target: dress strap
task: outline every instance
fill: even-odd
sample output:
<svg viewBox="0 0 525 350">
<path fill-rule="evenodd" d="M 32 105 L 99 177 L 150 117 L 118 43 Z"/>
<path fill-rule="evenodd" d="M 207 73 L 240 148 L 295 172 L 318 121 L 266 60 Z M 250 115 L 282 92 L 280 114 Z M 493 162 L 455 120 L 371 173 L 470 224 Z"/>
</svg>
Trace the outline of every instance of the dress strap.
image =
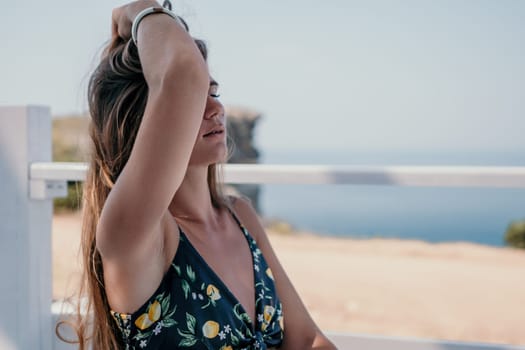
<svg viewBox="0 0 525 350">
<path fill-rule="evenodd" d="M 244 228 L 244 227 L 235 213 L 230 207 L 227 207 L 228 210 L 238 225 L 242 228 Z"/>
<path fill-rule="evenodd" d="M 245 236 L 251 241 L 253 239 L 244 225 L 243 225 L 238 217 L 233 210 L 229 207 L 227 207 L 228 211 L 229 211 L 236 222 Z"/>
</svg>

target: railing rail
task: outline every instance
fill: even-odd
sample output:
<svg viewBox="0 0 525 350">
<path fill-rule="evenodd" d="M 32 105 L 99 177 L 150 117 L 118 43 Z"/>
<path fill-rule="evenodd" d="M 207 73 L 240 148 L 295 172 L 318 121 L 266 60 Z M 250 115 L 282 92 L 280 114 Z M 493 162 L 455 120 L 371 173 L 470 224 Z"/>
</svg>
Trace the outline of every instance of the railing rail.
<svg viewBox="0 0 525 350">
<path fill-rule="evenodd" d="M 378 166 L 356 165 L 296 165 L 242 164 L 225 164 L 224 169 L 224 181 L 228 183 L 257 184 L 334 184 L 367 185 L 412 186 L 447 187 L 485 187 L 508 188 L 525 188 L 525 166 L 519 166 L 414 166 Z M 83 181 L 86 175 L 87 167 L 86 163 L 47 163 L 40 162 L 30 164 L 30 179 L 45 181 Z"/>
</svg>

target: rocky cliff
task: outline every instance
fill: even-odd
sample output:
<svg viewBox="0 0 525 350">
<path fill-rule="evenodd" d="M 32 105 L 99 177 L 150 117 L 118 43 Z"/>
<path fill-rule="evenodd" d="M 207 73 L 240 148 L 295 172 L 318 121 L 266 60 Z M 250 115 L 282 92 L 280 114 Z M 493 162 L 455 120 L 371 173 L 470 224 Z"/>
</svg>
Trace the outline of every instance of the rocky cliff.
<svg viewBox="0 0 525 350">
<path fill-rule="evenodd" d="M 257 122 L 261 119 L 261 114 L 248 108 L 236 107 L 226 107 L 226 115 L 228 136 L 228 143 L 231 153 L 228 163 L 248 163 L 253 164 L 259 162 L 259 153 L 254 144 L 254 133 Z M 260 185 L 242 184 L 230 185 L 229 191 L 234 193 L 241 194 L 249 198 L 257 211 L 260 212 L 259 199 Z"/>
</svg>

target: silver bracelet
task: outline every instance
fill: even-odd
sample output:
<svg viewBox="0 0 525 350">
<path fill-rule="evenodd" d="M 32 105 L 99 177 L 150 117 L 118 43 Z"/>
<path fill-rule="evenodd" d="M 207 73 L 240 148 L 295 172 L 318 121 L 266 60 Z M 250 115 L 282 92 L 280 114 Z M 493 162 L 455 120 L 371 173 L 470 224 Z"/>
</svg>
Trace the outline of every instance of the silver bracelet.
<svg viewBox="0 0 525 350">
<path fill-rule="evenodd" d="M 168 15 L 177 21 L 178 24 L 182 26 L 179 18 L 171 11 L 165 8 L 161 7 L 150 7 L 145 9 L 138 13 L 133 21 L 131 30 L 132 38 L 133 42 L 137 45 L 137 37 L 138 27 L 142 19 L 147 16 L 151 14 L 163 13 Z"/>
</svg>

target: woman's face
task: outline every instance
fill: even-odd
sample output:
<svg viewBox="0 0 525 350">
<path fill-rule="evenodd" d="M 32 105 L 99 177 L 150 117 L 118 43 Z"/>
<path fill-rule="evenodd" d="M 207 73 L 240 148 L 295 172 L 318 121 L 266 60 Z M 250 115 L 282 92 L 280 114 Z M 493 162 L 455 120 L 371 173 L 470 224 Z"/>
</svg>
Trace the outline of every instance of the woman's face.
<svg viewBox="0 0 525 350">
<path fill-rule="evenodd" d="M 206 105 L 200 129 L 190 158 L 189 165 L 208 165 L 225 161 L 227 156 L 226 129 L 224 108 L 219 99 L 219 95 L 218 90 L 219 86 L 216 81 L 210 78 L 210 82 Z"/>
</svg>

